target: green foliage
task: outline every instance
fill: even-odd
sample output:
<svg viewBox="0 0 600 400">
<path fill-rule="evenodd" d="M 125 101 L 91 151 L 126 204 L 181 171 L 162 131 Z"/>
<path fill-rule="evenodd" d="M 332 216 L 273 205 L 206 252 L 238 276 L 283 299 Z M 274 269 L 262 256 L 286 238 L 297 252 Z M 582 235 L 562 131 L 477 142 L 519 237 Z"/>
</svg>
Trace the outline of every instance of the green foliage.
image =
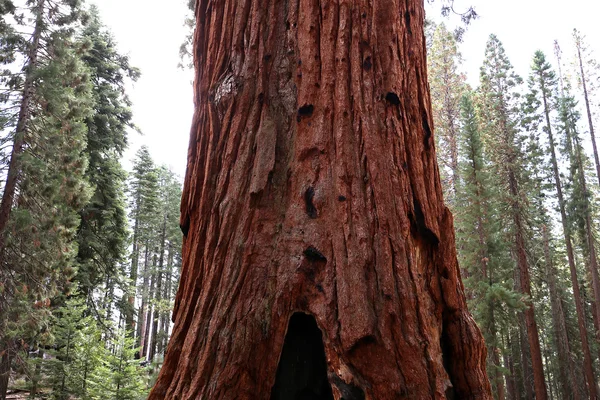
<svg viewBox="0 0 600 400">
<path fill-rule="evenodd" d="M 106 281 L 110 285 L 118 284 L 122 285 L 118 269 L 124 260 L 127 249 L 128 229 L 124 191 L 126 175 L 120 164 L 120 159 L 127 144 L 127 129 L 134 129 L 130 107 L 131 103 L 125 93 L 126 80 L 136 80 L 139 75 L 138 70 L 130 66 L 128 58 L 119 54 L 112 36 L 101 23 L 96 9 L 92 6 L 88 23 L 80 34 L 80 40 L 87 49 L 82 58 L 90 72 L 94 113 L 85 120 L 87 128 L 87 144 L 85 152 L 90 164 L 84 176 L 92 187 L 93 192 L 90 200 L 80 211 L 81 221 L 77 235 L 78 251 L 77 257 L 78 271 L 76 278 L 83 295 L 92 299 L 92 291 Z"/>
<path fill-rule="evenodd" d="M 146 147 L 141 149 L 131 179 L 129 203 L 125 191 L 127 175 L 120 164 L 129 131 L 136 130 L 126 91 L 127 83 L 139 78 L 139 71 L 130 66 L 128 58 L 118 52 L 114 39 L 101 22 L 95 8 L 85 11 L 80 0 L 30 0 L 16 8 L 10 0 L 0 0 L 0 79 L 4 87 L 0 95 L 0 126 L 4 134 L 0 141 L 0 166 L 7 181 L 2 182 L 4 195 L 0 209 L 7 210 L 6 228 L 0 232 L 0 388 L 3 392 L 10 367 L 14 376 L 25 375 L 32 394 L 55 399 L 141 399 L 146 395 L 148 371 L 140 367 L 129 324 L 115 332 L 115 308 L 126 319 L 133 318 L 137 286 L 146 304 L 154 350 L 163 353 L 169 333 L 170 313 L 181 261 L 181 234 L 178 227 L 181 186 L 177 178 L 165 168 L 156 168 Z M 127 204 L 131 205 L 131 220 L 134 225 L 131 280 L 126 279 L 129 238 Z M 143 282 L 137 279 L 137 264 L 141 261 L 144 267 Z M 150 259 L 162 261 L 150 268 Z M 25 60 L 23 69 L 17 64 Z"/>
<path fill-rule="evenodd" d="M 65 306 L 60 307 L 53 313 L 52 333 L 40 351 L 44 351 L 43 358 L 33 358 L 30 370 L 38 370 L 37 386 L 52 399 L 63 400 L 74 398 L 92 400 L 92 399 L 133 400 L 142 399 L 147 394 L 146 381 L 147 372 L 135 358 L 135 350 L 130 339 L 126 338 L 123 331 L 119 330 L 115 337 L 103 335 L 102 330 L 94 317 L 86 316 L 87 306 L 81 297 L 73 297 L 65 302 Z"/>
<path fill-rule="evenodd" d="M 435 124 L 437 150 L 440 155 L 440 172 L 445 190 L 444 197 L 451 207 L 454 207 L 456 193 L 459 180 L 458 153 L 458 140 L 459 130 L 458 121 L 460 114 L 460 101 L 463 92 L 466 88 L 465 77 L 460 71 L 462 64 L 462 58 L 456 41 L 452 32 L 446 29 L 445 24 L 438 24 L 433 31 L 428 53 L 428 61 L 429 79 L 431 94 L 432 108 Z"/>
<path fill-rule="evenodd" d="M 64 306 L 58 308 L 53 314 L 53 323 L 51 328 L 52 342 L 45 345 L 46 350 L 43 360 L 37 359 L 35 360 L 42 365 L 42 387 L 51 388 L 51 398 L 61 400 L 74 397 L 81 398 L 88 398 L 89 379 L 101 365 L 107 352 L 101 340 L 101 331 L 96 322 L 91 316 L 85 316 L 87 309 L 86 304 L 79 298 L 74 297 L 67 301 Z"/>
<path fill-rule="evenodd" d="M 88 164 L 84 154 L 86 129 L 85 120 L 92 114 L 89 75 L 79 56 L 82 50 L 73 39 L 72 32 L 79 11 L 77 2 L 59 3 L 60 7 L 50 12 L 49 3 L 38 2 L 27 10 L 35 16 L 36 30 L 39 40 L 30 45 L 23 37 L 24 48 L 14 47 L 15 54 L 26 51 L 30 56 L 30 61 L 21 72 L 25 75 L 26 88 L 17 80 L 9 79 L 12 91 L 7 101 L 21 110 L 8 125 L 15 127 L 9 135 L 11 141 L 15 143 L 8 175 L 16 177 L 16 186 L 11 190 L 13 197 L 2 199 L 2 207 L 10 212 L 7 224 L 1 234 L 0 258 L 3 266 L 0 270 L 0 280 L 3 284 L 0 299 L 0 347 L 13 355 L 22 347 L 36 338 L 47 324 L 48 310 L 35 304 L 44 304 L 59 292 L 69 289 L 70 280 L 76 272 L 73 259 L 77 249 L 73 241 L 79 221 L 78 212 L 89 199 L 90 191 L 84 176 Z"/>
<path fill-rule="evenodd" d="M 105 399 L 118 400 L 140 400 L 146 398 L 148 392 L 146 382 L 147 372 L 140 365 L 140 361 L 135 356 L 138 349 L 134 348 L 134 339 L 129 337 L 126 331 L 121 329 L 117 333 L 116 337 L 107 344 L 114 349 L 105 355 L 99 368 L 93 371 L 89 381 L 89 393 L 88 398 L 91 400 L 101 400 Z"/>
</svg>

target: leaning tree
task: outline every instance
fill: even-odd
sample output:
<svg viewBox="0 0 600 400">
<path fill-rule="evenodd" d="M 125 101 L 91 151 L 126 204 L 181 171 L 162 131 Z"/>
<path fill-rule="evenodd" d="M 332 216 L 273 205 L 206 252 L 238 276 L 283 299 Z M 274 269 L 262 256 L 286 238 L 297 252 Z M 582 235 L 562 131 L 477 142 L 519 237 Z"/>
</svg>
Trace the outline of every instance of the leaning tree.
<svg viewBox="0 0 600 400">
<path fill-rule="evenodd" d="M 482 337 L 467 309 L 456 258 L 452 216 L 444 206 L 435 152 L 426 67 L 423 0 L 198 0 L 196 4 L 195 63 L 195 112 L 191 134 L 180 224 L 184 233 L 182 276 L 174 311 L 175 326 L 161 372 L 150 399 L 487 399 L 492 397 L 485 370 L 486 352 Z"/>
</svg>

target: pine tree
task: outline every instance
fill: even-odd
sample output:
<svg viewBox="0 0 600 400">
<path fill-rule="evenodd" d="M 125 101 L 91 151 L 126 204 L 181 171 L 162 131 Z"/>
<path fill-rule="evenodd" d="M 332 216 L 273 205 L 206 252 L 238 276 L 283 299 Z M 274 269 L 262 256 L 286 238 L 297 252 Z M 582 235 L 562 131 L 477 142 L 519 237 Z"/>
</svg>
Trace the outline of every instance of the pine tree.
<svg viewBox="0 0 600 400">
<path fill-rule="evenodd" d="M 468 93 L 463 96 L 461 106 L 460 165 L 459 163 L 461 181 L 458 188 L 456 209 L 457 217 L 457 240 L 461 265 L 467 272 L 469 277 L 465 281 L 465 286 L 470 293 L 470 308 L 484 335 L 488 349 L 488 372 L 497 399 L 504 399 L 504 370 L 500 363 L 501 333 L 511 322 L 512 310 L 522 307 L 518 294 L 513 291 L 511 281 L 512 263 L 506 252 L 507 246 L 500 233 L 500 223 L 495 212 L 497 205 L 491 190 L 493 179 L 488 172 L 489 165 L 485 157 L 473 100 L 473 94 Z"/>
<path fill-rule="evenodd" d="M 590 330 L 595 332 L 596 341 L 600 341 L 600 316 L 598 312 L 600 308 L 600 278 L 598 274 L 598 264 L 593 222 L 593 198 L 588 186 L 587 177 L 590 173 L 588 166 L 588 161 L 581 143 L 581 139 L 578 129 L 578 123 L 581 115 L 577 109 L 577 102 L 571 92 L 571 88 L 560 73 L 560 88 L 558 128 L 558 132 L 562 139 L 564 153 L 569 166 L 569 179 L 568 183 L 570 197 L 567 201 L 567 211 L 572 231 L 577 233 L 579 237 L 579 247 L 581 248 L 583 261 L 587 268 L 588 276 L 593 292 L 593 299 L 591 304 L 594 328 Z M 560 69 L 561 63 L 561 54 L 559 46 L 555 43 L 556 53 Z"/>
<path fill-rule="evenodd" d="M 534 131 L 541 129 L 548 135 L 548 152 L 550 156 L 553 179 L 559 206 L 564 237 L 578 322 L 579 332 L 584 359 L 583 368 L 590 398 L 597 398 L 591 356 L 587 336 L 584 313 L 582 305 L 570 227 L 567 218 L 565 202 L 554 137 L 550 114 L 556 107 L 557 77 L 542 52 L 538 51 L 534 56 L 531 74 L 529 80 L 529 93 L 527 97 L 527 112 L 529 129 Z M 553 316 L 553 322 L 560 361 L 560 377 L 563 396 L 567 397 L 567 393 L 574 393 L 576 397 L 581 398 L 577 391 L 578 386 L 573 375 L 574 371 L 572 358 L 561 305 L 556 296 L 556 287 L 555 271 L 549 265 L 547 273 L 552 298 Z M 544 239 L 545 258 L 550 258 L 549 239 Z M 545 236 L 549 235 L 548 228 L 544 227 Z"/>
<path fill-rule="evenodd" d="M 102 400 L 106 399 L 117 400 L 141 400 L 146 398 L 147 390 L 145 382 L 146 372 L 140 365 L 139 360 L 135 359 L 138 349 L 134 348 L 134 338 L 129 336 L 129 331 L 125 329 L 119 329 L 115 336 L 108 345 L 115 350 L 106 354 L 102 361 L 101 366 L 96 369 L 89 380 L 89 391 L 88 398 L 91 400 Z"/>
<path fill-rule="evenodd" d="M 68 284 L 75 271 L 73 265 L 75 250 L 73 241 L 79 221 L 78 212 L 87 201 L 90 193 L 83 177 L 88 163 L 84 154 L 86 129 L 85 121 L 91 113 L 91 101 L 89 75 L 79 56 L 84 50 L 73 41 L 73 31 L 81 15 L 78 1 L 57 1 L 39 0 L 27 3 L 26 11 L 30 13 L 34 21 L 33 32 L 29 42 L 23 37 L 23 47 L 18 50 L 23 52 L 27 60 L 22 71 L 11 80 L 12 93 L 10 103 L 20 111 L 13 119 L 14 129 L 11 134 L 12 147 L 0 209 L 0 283 L 0 351 L 2 358 L 0 373 L 0 399 L 5 397 L 11 360 L 23 343 L 27 343 L 43 326 L 49 314 L 45 307 L 31 307 L 35 304 L 43 304 Z"/>
<path fill-rule="evenodd" d="M 460 71 L 462 59 L 454 36 L 443 23 L 436 26 L 428 53 L 428 72 L 431 94 L 432 107 L 437 144 L 438 156 L 443 185 L 449 189 L 443 194 L 446 201 L 453 209 L 459 180 L 458 144 L 460 109 L 460 103 L 462 94 L 465 89 L 465 77 Z"/>
<path fill-rule="evenodd" d="M 585 41 L 585 37 L 576 29 L 573 29 L 573 36 L 576 52 L 576 57 L 578 66 L 578 70 L 577 74 L 578 82 L 582 92 L 585 104 L 589 132 L 591 137 L 591 141 L 593 149 L 597 178 L 600 185 L 600 159 L 598 153 L 595 134 L 592 105 L 591 99 L 598 88 L 597 83 L 599 77 L 599 67 Z"/>
<path fill-rule="evenodd" d="M 130 280 L 130 287 L 128 295 L 129 309 L 126 314 L 126 321 L 129 329 L 135 330 L 140 347 L 144 347 L 141 341 L 144 335 L 145 329 L 146 308 L 148 301 L 148 290 L 150 275 L 152 254 L 157 237 L 156 232 L 158 214 L 158 177 L 156 168 L 151 158 L 147 147 L 143 146 L 137 153 L 134 163 L 133 172 L 129 191 L 132 202 L 130 206 L 131 210 L 130 216 L 133 221 L 133 248 L 131 257 Z M 137 325 L 134 321 L 135 300 L 137 292 L 140 259 L 143 260 L 141 295 L 141 303 L 138 312 L 138 318 Z"/>
<path fill-rule="evenodd" d="M 99 18 L 97 8 L 91 7 L 89 21 L 80 35 L 88 50 L 83 56 L 83 60 L 90 71 L 94 114 L 86 119 L 87 131 L 87 144 L 85 152 L 90 163 L 85 175 L 93 190 L 91 199 L 80 212 L 81 220 L 77 237 L 78 250 L 77 259 L 77 274 L 75 278 L 83 295 L 94 302 L 93 293 L 103 282 L 108 296 L 118 282 L 120 273 L 118 269 L 125 257 L 128 233 L 128 226 L 124 193 L 126 175 L 120 164 L 120 159 L 127 144 L 127 129 L 136 129 L 132 122 L 131 104 L 125 92 L 125 87 L 127 80 L 135 81 L 139 75 L 138 71 L 130 66 L 127 57 L 118 53 L 114 39 L 102 24 Z"/>
<path fill-rule="evenodd" d="M 179 217 L 179 206 L 181 199 L 181 186 L 174 173 L 162 166 L 159 170 L 160 194 L 160 199 L 162 219 L 160 230 L 159 257 L 157 268 L 154 272 L 156 276 L 156 288 L 153 301 L 152 328 L 152 339 L 149 345 L 149 353 L 148 360 L 153 361 L 156 353 L 162 353 L 163 345 L 159 343 L 169 334 L 161 319 L 165 313 L 169 316 L 171 308 L 171 289 L 165 292 L 173 273 L 172 269 L 175 256 L 174 252 L 178 250 L 181 244 L 181 232 L 178 225 Z M 159 332 L 159 323 L 161 328 Z"/>
<path fill-rule="evenodd" d="M 73 297 L 66 301 L 65 305 L 57 309 L 53 314 L 55 320 L 52 325 L 51 334 L 53 338 L 51 349 L 45 352 L 51 357 L 44 357 L 41 362 L 43 366 L 44 386 L 51 388 L 51 398 L 59 400 L 69 399 L 73 396 L 79 398 L 88 398 L 89 382 L 90 378 L 100 366 L 107 352 L 101 339 L 101 332 L 93 316 L 84 316 L 87 312 L 87 307 L 83 299 L 78 297 Z"/>
<path fill-rule="evenodd" d="M 563 138 L 565 150 L 570 165 L 569 174 L 571 190 L 569 204 L 570 222 L 574 230 L 578 232 L 580 246 L 582 251 L 593 293 L 592 312 L 594 324 L 594 330 L 598 337 L 600 323 L 598 314 L 596 310 L 600 309 L 600 278 L 598 274 L 598 266 L 596 246 L 593 229 L 591 195 L 588 186 L 586 172 L 586 159 L 577 126 L 580 116 L 577 110 L 577 102 L 567 89 L 564 96 L 560 100 L 558 129 Z"/>
<path fill-rule="evenodd" d="M 481 71 L 481 85 L 480 89 L 482 109 L 486 125 L 485 130 L 490 147 L 494 149 L 491 155 L 494 173 L 499 177 L 502 184 L 500 195 L 509 218 L 505 222 L 510 228 L 519 273 L 518 278 L 520 292 L 529 298 L 528 306 L 525 310 L 524 322 L 526 326 L 527 338 L 534 378 L 535 394 L 537 399 L 546 399 L 547 395 L 539 337 L 532 298 L 530 268 L 527 252 L 527 235 L 525 229 L 527 206 L 524 200 L 522 184 L 526 181 L 522 151 L 522 140 L 518 131 L 519 116 L 518 103 L 519 97 L 517 89 L 522 80 L 514 72 L 502 45 L 495 35 L 491 35 L 486 48 L 486 56 Z"/>
</svg>

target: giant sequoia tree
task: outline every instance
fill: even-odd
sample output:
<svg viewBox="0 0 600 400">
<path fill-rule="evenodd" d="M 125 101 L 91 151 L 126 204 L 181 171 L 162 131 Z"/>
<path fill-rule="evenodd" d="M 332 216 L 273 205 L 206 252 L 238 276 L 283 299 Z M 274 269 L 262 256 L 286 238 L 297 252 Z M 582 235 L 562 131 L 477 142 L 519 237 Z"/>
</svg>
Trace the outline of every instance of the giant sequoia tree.
<svg viewBox="0 0 600 400">
<path fill-rule="evenodd" d="M 182 204 L 181 224 L 184 234 L 182 277 L 175 305 L 175 325 L 165 362 L 150 399 L 357 399 L 492 398 L 484 367 L 486 352 L 480 331 L 467 311 L 456 259 L 452 217 L 444 206 L 434 146 L 426 69 L 422 0 L 305 1 L 200 1 L 196 5 L 197 24 L 194 48 L 196 72 L 195 95 L 196 104 Z"/>
</svg>

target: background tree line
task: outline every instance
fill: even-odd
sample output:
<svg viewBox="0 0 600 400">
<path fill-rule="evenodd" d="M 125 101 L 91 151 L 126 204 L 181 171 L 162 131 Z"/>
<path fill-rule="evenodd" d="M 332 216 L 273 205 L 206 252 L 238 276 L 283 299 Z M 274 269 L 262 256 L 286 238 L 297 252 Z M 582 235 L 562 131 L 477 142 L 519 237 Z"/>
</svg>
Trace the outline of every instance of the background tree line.
<svg viewBox="0 0 600 400">
<path fill-rule="evenodd" d="M 21 2 L 1 0 L 0 8 L 0 180 L 2 197 L 0 203 L 0 399 L 5 399 L 9 389 L 28 391 L 31 398 L 136 399 L 144 396 L 152 382 L 152 373 L 164 353 L 170 329 L 170 314 L 181 262 L 181 234 L 178 227 L 181 190 L 179 178 L 167 168 L 155 165 L 146 146 L 138 151 L 129 175 L 120 164 L 128 143 L 128 133 L 136 129 L 125 88 L 141 74 L 118 50 L 114 39 L 101 21 L 97 10 L 78 0 L 29 0 Z"/>
<path fill-rule="evenodd" d="M 559 44 L 555 42 L 555 54 L 547 55 L 539 50 L 532 55 L 531 69 L 525 81 L 515 73 L 499 38 L 491 34 L 487 44 L 478 87 L 470 88 L 462 71 L 462 59 L 455 36 L 443 25 L 429 24 L 427 29 L 429 78 L 434 114 L 438 156 L 446 202 L 454 213 L 459 257 L 470 308 L 484 334 L 488 350 L 488 373 L 497 399 L 569 399 L 598 398 L 598 376 L 600 365 L 600 280 L 598 276 L 598 225 L 600 170 L 594 132 L 599 108 L 598 66 L 581 33 L 574 30 L 568 53 L 573 57 L 565 58 Z"/>
</svg>

